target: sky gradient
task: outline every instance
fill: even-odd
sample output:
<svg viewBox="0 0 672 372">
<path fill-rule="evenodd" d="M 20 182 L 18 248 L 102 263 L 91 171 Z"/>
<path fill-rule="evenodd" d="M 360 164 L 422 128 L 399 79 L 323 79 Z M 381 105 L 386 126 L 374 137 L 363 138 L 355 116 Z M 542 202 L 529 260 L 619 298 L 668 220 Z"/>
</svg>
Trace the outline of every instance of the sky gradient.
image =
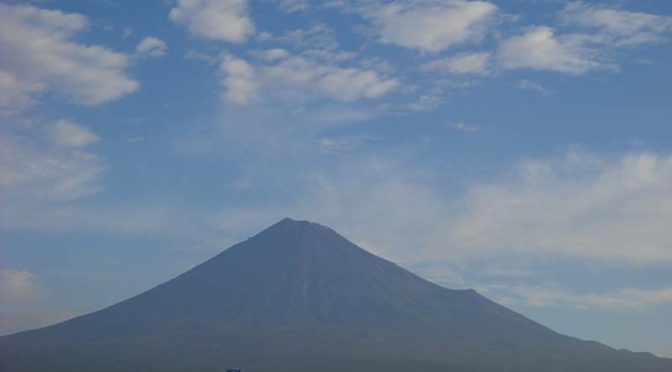
<svg viewBox="0 0 672 372">
<path fill-rule="evenodd" d="M 423 276 L 451 288 L 472 288 L 560 332 L 621 347 L 672 357 L 672 85 L 672 3 L 665 1 L 618 1 L 504 0 L 500 1 L 414 0 L 399 2 L 376 0 L 310 2 L 301 0 L 57 1 L 0 1 L 0 334 L 42 326 L 112 304 L 167 280 L 284 217 L 309 220 L 328 225 L 352 241 Z"/>
</svg>

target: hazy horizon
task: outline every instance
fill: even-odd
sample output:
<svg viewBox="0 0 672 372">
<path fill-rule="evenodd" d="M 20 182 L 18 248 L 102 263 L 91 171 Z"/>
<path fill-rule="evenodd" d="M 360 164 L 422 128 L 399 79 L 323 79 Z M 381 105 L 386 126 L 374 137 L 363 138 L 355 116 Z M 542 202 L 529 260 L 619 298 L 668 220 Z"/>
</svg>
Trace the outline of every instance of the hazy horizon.
<svg viewBox="0 0 672 372">
<path fill-rule="evenodd" d="M 672 101 L 672 2 L 527 0 L 413 0 L 397 2 L 382 0 L 312 2 L 305 0 L 16 1 L 0 1 L 0 335 L 41 327 L 112 305 L 175 277 L 285 217 L 313 221 L 331 227 L 360 246 L 448 289 L 471 289 L 563 334 L 672 358 Z"/>
</svg>

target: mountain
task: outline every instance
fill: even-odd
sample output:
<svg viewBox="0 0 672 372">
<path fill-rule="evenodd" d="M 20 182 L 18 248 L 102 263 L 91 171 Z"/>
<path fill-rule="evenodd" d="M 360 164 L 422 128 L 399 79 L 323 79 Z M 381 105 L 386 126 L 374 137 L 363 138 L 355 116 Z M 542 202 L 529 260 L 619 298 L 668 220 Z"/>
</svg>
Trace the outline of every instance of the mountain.
<svg viewBox="0 0 672 372">
<path fill-rule="evenodd" d="M 253 237 L 232 247 L 189 271 L 148 291 L 105 309 L 48 327 L 0 338 L 0 371 L 221 371 L 227 368 L 243 368 L 248 372 L 377 371 L 544 372 L 671 372 L 672 360 L 655 357 L 650 354 L 616 350 L 601 344 L 561 335 L 470 290 L 453 290 L 440 287 L 358 247 L 327 227 L 310 222 L 285 219 Z"/>
</svg>

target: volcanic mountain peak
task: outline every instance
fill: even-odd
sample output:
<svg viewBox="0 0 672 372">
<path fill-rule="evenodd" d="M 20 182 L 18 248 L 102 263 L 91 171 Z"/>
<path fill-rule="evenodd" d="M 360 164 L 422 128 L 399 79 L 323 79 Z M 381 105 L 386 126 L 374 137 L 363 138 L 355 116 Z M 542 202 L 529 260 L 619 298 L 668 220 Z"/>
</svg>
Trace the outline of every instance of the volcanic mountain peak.
<svg viewBox="0 0 672 372">
<path fill-rule="evenodd" d="M 102 310 L 42 329 L 0 338 L 0 370 L 15 371 L 95 371 L 146 371 L 221 370 L 226 366 L 241 366 L 250 371 L 386 371 L 420 370 L 427 372 L 453 370 L 477 372 L 566 372 L 666 372 L 672 370 L 672 361 L 647 355 L 614 350 L 606 346 L 561 335 L 470 290 L 450 290 L 429 282 L 394 264 L 360 248 L 329 228 L 315 223 L 285 218 L 258 234 L 228 249 L 189 271 L 144 293 Z"/>
</svg>

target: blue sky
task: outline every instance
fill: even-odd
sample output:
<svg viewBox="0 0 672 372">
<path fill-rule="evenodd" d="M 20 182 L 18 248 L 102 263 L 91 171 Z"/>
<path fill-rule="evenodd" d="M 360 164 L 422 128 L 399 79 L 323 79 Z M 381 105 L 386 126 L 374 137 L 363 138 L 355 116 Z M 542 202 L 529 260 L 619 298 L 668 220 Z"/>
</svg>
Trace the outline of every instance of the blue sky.
<svg viewBox="0 0 672 372">
<path fill-rule="evenodd" d="M 672 3 L 661 1 L 578 2 L 555 0 L 466 1 L 460 0 L 376 0 L 311 2 L 298 0 L 60 1 L 0 2 L 0 332 L 7 333 L 42 326 L 115 303 L 169 279 L 286 216 L 327 224 L 362 246 L 450 288 L 472 288 L 559 331 L 611 345 L 672 356 L 672 141 L 672 48 Z"/>
</svg>

